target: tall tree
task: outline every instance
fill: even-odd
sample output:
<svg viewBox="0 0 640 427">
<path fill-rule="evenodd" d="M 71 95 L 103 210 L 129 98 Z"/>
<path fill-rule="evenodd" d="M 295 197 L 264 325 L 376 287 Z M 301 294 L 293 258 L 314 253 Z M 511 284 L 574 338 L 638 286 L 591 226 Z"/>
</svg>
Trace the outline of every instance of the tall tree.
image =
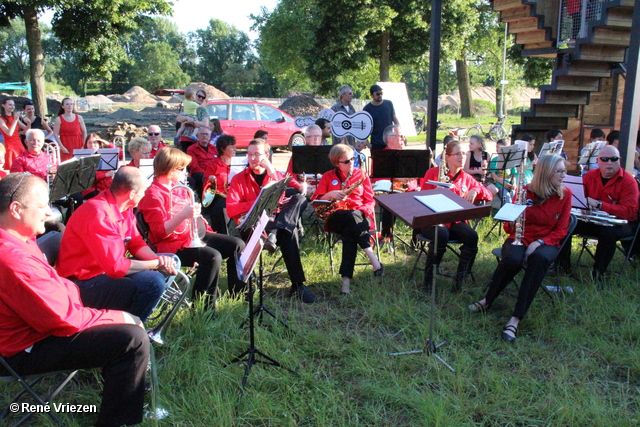
<svg viewBox="0 0 640 427">
<path fill-rule="evenodd" d="M 1 0 L 0 5 L 0 26 L 11 26 L 11 19 L 19 18 L 24 21 L 29 52 L 32 93 L 38 114 L 46 115 L 46 105 L 44 83 L 45 66 L 38 15 L 45 9 L 53 9 L 52 30 L 64 46 L 82 52 L 79 67 L 86 72 L 106 76 L 118 66 L 118 60 L 124 53 L 119 37 L 123 34 L 137 29 L 143 14 L 150 15 L 170 13 L 170 4 L 164 0 L 94 0 L 90 1 L 74 0 Z"/>
<path fill-rule="evenodd" d="M 182 87 L 188 84 L 190 80 L 190 76 L 183 72 L 179 65 L 179 58 L 176 52 L 172 50 L 171 46 L 165 42 L 156 42 L 143 45 L 138 58 L 134 65 L 131 76 L 132 80 L 141 86 L 150 91 L 160 88 L 169 88 Z"/>
</svg>

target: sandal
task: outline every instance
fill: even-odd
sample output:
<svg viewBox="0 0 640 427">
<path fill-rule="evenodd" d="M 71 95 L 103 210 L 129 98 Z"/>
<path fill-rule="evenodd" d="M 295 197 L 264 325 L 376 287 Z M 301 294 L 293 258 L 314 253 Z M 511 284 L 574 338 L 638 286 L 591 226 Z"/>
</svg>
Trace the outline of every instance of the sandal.
<svg viewBox="0 0 640 427">
<path fill-rule="evenodd" d="M 486 310 L 486 306 L 481 304 L 480 300 L 469 305 L 468 306 L 468 311 L 473 312 L 483 312 Z"/>
<path fill-rule="evenodd" d="M 344 284 L 343 282 L 341 293 L 343 295 L 350 295 L 350 284 Z"/>
<path fill-rule="evenodd" d="M 513 344 L 516 340 L 518 327 L 514 325 L 509 324 L 505 326 L 505 328 L 502 333 L 502 339 L 507 342 L 511 344 Z M 510 332 L 514 335 L 512 336 L 510 335 L 506 332 Z"/>
</svg>

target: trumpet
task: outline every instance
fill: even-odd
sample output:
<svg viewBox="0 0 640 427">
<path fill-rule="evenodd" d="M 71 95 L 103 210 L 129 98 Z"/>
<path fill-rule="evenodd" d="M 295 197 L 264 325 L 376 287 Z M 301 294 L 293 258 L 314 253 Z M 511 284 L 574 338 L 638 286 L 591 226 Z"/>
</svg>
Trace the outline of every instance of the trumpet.
<svg viewBox="0 0 640 427">
<path fill-rule="evenodd" d="M 189 195 L 188 203 L 192 206 L 196 205 L 195 194 L 191 188 L 183 184 L 179 184 L 172 187 L 170 191 L 170 196 L 171 204 L 169 213 L 173 216 L 179 212 L 184 207 L 184 203 L 176 203 L 174 206 L 174 193 L 180 189 L 186 190 Z M 197 248 L 206 246 L 201 240 L 198 231 L 198 226 L 196 222 L 199 218 L 191 218 L 186 221 L 189 221 L 191 242 L 185 247 L 192 248 Z M 181 234 L 188 230 L 181 225 L 173 232 L 176 234 Z M 180 198 L 181 202 L 184 199 Z"/>
<path fill-rule="evenodd" d="M 114 136 L 112 143 L 115 148 L 119 148 L 120 150 L 121 157 L 119 160 L 121 161 L 121 165 L 125 165 L 125 158 L 126 154 L 124 148 L 125 144 L 124 137 L 122 136 Z"/>
</svg>

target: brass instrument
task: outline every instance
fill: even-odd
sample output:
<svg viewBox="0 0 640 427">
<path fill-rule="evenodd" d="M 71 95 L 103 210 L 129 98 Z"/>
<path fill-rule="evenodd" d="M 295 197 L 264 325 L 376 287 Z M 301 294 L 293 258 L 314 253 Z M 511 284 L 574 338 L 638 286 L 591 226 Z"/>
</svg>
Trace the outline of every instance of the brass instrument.
<svg viewBox="0 0 640 427">
<path fill-rule="evenodd" d="M 617 225 L 624 224 L 628 223 L 628 221 L 602 211 L 586 213 L 587 211 L 579 209 L 572 208 L 571 213 L 576 216 L 578 220 L 589 222 L 602 226 L 612 226 Z"/>
<path fill-rule="evenodd" d="M 174 192 L 179 189 L 186 190 L 189 195 L 189 199 L 186 201 L 192 206 L 196 205 L 195 195 L 192 189 L 186 185 L 182 184 L 177 184 L 170 189 L 170 196 L 171 204 L 169 213 L 172 217 L 179 212 L 185 205 L 182 203 L 176 203 L 174 206 Z M 191 241 L 186 247 L 191 248 L 197 248 L 206 246 L 201 240 L 198 231 L 198 224 L 195 222 L 201 218 L 191 218 L 186 220 L 189 226 Z M 187 231 L 181 224 L 172 232 L 175 234 L 181 234 Z"/>
<path fill-rule="evenodd" d="M 124 149 L 125 145 L 124 137 L 122 136 L 114 136 L 112 143 L 115 148 L 119 148 L 120 150 L 119 151 L 121 155 L 121 157 L 120 162 L 121 160 L 120 166 L 124 165 L 125 163 L 125 158 L 126 154 Z"/>
<path fill-rule="evenodd" d="M 50 142 L 44 142 L 42 150 L 47 156 L 48 161 L 47 164 L 47 182 L 50 186 L 52 183 L 56 173 L 57 173 L 58 167 L 61 162 L 60 150 L 58 142 L 52 141 Z"/>
<path fill-rule="evenodd" d="M 151 341 L 161 345 L 165 344 L 162 334 L 163 329 L 173 318 L 182 305 L 191 308 L 191 304 L 186 298 L 189 294 L 192 288 L 192 284 L 191 279 L 199 265 L 196 263 L 192 266 L 186 274 L 180 271 L 179 259 L 175 257 L 179 262 L 176 264 L 177 276 L 172 276 L 168 279 L 168 283 L 164 292 L 156 308 L 159 310 L 159 314 L 152 319 L 159 318 L 169 306 L 171 308 L 167 314 L 154 328 L 147 331 L 149 337 Z"/>
<path fill-rule="evenodd" d="M 340 204 L 347 199 L 350 194 L 359 186 L 364 182 L 365 176 L 355 182 L 345 189 L 344 187 L 352 175 L 350 173 L 345 180 L 343 184 L 343 188 L 340 190 L 345 193 L 346 197 L 341 200 L 334 200 L 330 203 L 325 205 L 314 206 L 316 217 L 322 220 L 326 220 L 334 211 L 344 209 Z"/>
</svg>

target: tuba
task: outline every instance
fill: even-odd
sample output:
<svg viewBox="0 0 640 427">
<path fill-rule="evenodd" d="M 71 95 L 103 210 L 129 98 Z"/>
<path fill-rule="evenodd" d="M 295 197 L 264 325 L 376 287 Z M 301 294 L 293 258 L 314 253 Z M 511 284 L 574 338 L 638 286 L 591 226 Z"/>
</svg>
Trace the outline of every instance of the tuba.
<svg viewBox="0 0 640 427">
<path fill-rule="evenodd" d="M 169 213 L 172 217 L 185 207 L 185 203 L 181 203 L 184 201 L 192 206 L 196 205 L 195 195 L 192 189 L 186 185 L 182 184 L 179 184 L 172 187 L 170 191 L 170 198 L 171 204 Z M 201 240 L 198 231 L 198 226 L 197 221 L 203 217 L 198 218 L 193 218 L 186 220 L 189 225 L 183 226 L 185 221 L 176 228 L 173 233 L 176 234 L 182 234 L 187 231 L 187 227 L 189 227 L 191 242 L 186 246 L 190 248 L 197 248 L 206 246 Z M 174 197 L 174 194 L 181 189 L 187 191 L 189 198 L 185 200 L 184 198 L 178 196 Z M 180 200 L 180 203 L 174 203 L 174 200 Z"/>
</svg>

